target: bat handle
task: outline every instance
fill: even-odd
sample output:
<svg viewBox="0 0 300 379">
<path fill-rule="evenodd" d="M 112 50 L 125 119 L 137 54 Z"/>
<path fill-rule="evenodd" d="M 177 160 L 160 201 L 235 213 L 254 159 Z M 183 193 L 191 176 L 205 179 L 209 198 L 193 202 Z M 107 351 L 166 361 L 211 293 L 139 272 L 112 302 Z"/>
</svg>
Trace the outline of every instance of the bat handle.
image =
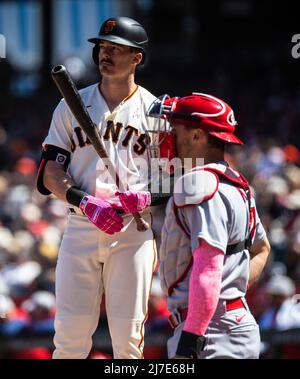
<svg viewBox="0 0 300 379">
<path fill-rule="evenodd" d="M 135 220 L 137 226 L 137 230 L 141 232 L 143 232 L 149 229 L 149 225 L 142 217 L 140 213 L 134 213 L 132 214 Z"/>
</svg>

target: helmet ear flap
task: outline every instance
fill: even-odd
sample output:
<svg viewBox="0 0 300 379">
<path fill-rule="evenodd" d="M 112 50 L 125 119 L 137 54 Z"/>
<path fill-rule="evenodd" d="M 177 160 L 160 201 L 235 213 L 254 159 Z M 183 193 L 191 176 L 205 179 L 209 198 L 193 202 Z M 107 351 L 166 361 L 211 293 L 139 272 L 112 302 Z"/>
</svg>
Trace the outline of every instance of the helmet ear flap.
<svg viewBox="0 0 300 379">
<path fill-rule="evenodd" d="M 95 44 L 95 45 L 92 52 L 92 57 L 94 62 L 98 67 L 99 65 L 99 54 L 100 46 L 97 44 Z"/>
</svg>

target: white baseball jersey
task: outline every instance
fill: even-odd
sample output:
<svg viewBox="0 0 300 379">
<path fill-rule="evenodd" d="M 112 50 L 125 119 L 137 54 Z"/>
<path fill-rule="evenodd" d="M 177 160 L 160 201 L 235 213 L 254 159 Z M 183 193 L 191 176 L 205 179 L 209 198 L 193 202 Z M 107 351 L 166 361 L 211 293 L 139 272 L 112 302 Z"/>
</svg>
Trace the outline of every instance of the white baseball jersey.
<svg viewBox="0 0 300 379">
<path fill-rule="evenodd" d="M 132 214 L 124 215 L 124 227 L 120 232 L 111 236 L 99 231 L 78 209 L 76 213 L 69 214 L 67 225 L 59 252 L 56 270 L 56 300 L 57 308 L 55 320 L 55 345 L 54 358 L 86 358 L 92 346 L 92 336 L 98 325 L 102 294 L 105 293 L 106 309 L 114 354 L 114 358 L 143 358 L 144 326 L 147 315 L 147 307 L 153 272 L 156 265 L 156 251 L 151 228 L 144 232 L 138 232 Z M 124 184 L 132 189 L 145 190 L 148 186 L 148 176 L 147 129 L 153 129 L 152 120 L 144 115 L 155 97 L 145 89 L 140 86 L 111 113 L 96 83 L 80 91 L 83 101 L 102 136 L 109 156 L 120 171 L 119 175 Z M 115 195 L 117 188 L 112 180 L 108 181 L 106 169 L 64 101 L 62 100 L 55 110 L 49 132 L 43 145 L 53 145 L 61 149 L 55 160 L 61 164 L 70 161 L 67 171 L 81 189 L 91 194 L 117 202 Z M 151 212 L 148 208 L 141 216 L 151 225 Z"/>
<path fill-rule="evenodd" d="M 111 113 L 97 83 L 79 91 L 92 119 L 98 127 L 103 138 L 106 149 L 111 159 L 115 164 L 122 182 L 132 189 L 145 190 L 148 184 L 148 163 L 142 158 L 147 158 L 147 135 L 145 131 L 150 128 L 154 129 L 154 120 L 145 116 L 147 110 L 155 98 L 150 92 L 140 86 Z M 71 157 L 68 172 L 80 188 L 90 194 L 106 198 L 113 198 L 116 191 L 116 187 L 113 180 L 109 176 L 105 167 L 69 109 L 64 100 L 60 101 L 54 113 L 48 136 L 42 145 L 55 145 L 71 153 Z"/>
</svg>

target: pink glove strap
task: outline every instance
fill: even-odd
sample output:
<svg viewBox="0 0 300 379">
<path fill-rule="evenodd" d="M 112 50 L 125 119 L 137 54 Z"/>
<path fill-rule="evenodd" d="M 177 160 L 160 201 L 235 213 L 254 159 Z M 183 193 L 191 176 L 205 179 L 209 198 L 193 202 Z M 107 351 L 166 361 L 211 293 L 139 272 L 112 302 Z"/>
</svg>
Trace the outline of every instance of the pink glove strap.
<svg viewBox="0 0 300 379">
<path fill-rule="evenodd" d="M 89 197 L 88 196 L 84 196 L 80 203 L 80 208 L 83 213 L 85 213 L 85 208 L 88 202 Z"/>
<path fill-rule="evenodd" d="M 220 293 L 224 258 L 224 253 L 220 250 L 210 245 L 206 241 L 202 240 L 199 246 L 193 253 L 194 260 L 189 285 L 189 302 L 188 313 L 183 330 L 199 335 L 204 335 L 206 330 L 215 311 L 218 303 Z"/>
<path fill-rule="evenodd" d="M 150 192 L 146 191 L 136 192 L 138 191 L 127 191 L 121 194 L 120 194 L 119 198 L 123 208 L 126 213 L 130 213 L 141 212 L 149 206 L 150 206 L 151 202 L 151 196 Z"/>
</svg>

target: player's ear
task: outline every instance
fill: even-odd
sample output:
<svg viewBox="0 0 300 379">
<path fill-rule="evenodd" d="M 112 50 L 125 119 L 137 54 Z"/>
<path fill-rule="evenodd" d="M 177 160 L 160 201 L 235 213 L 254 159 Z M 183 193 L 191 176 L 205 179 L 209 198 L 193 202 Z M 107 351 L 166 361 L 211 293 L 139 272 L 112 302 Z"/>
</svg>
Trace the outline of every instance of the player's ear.
<svg viewBox="0 0 300 379">
<path fill-rule="evenodd" d="M 143 56 L 144 55 L 140 52 L 135 52 L 135 53 L 133 57 L 133 63 L 138 65 L 139 64 L 141 63 Z"/>
<path fill-rule="evenodd" d="M 199 147 L 205 145 L 207 142 L 207 136 L 205 132 L 203 130 L 199 129 L 193 129 L 192 137 L 191 140 L 191 144 Z"/>
<path fill-rule="evenodd" d="M 199 142 L 197 141 L 203 140 L 204 136 L 204 134 L 203 130 L 196 128 L 194 129 L 192 129 L 192 138 L 194 142 Z"/>
</svg>

